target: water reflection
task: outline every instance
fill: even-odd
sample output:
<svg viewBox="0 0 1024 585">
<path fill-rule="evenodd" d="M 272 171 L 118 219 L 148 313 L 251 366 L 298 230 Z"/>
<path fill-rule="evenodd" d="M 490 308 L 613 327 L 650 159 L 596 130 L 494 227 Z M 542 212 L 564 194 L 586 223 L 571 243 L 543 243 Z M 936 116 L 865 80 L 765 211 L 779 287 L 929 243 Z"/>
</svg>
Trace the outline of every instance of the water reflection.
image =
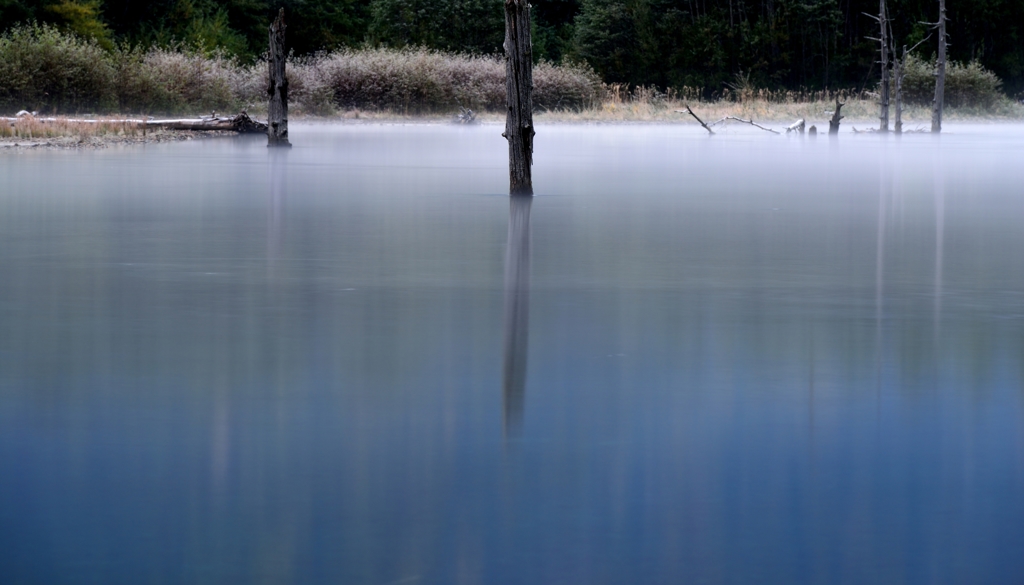
<svg viewBox="0 0 1024 585">
<path fill-rule="evenodd" d="M 283 215 L 284 205 L 287 194 L 287 149 L 268 149 L 269 161 L 268 179 L 269 187 L 269 194 L 267 220 L 267 260 L 268 270 L 272 271 L 280 254 L 284 219 Z"/>
<path fill-rule="evenodd" d="M 556 129 L 539 171 L 557 195 L 543 198 L 537 264 L 531 261 L 530 199 L 510 201 L 506 248 L 501 248 L 502 201 L 473 194 L 501 190 L 502 174 L 486 161 L 494 130 L 450 127 L 343 125 L 286 152 L 207 140 L 127 150 L 30 152 L 0 159 L 0 521 L 2 583 L 136 583 L 140 573 L 176 582 L 273 583 L 709 583 L 960 582 L 1020 584 L 1024 535 L 1024 267 L 1021 263 L 1024 167 L 1009 159 L 1024 147 L 1000 148 L 958 134 L 943 135 L 943 148 L 964 144 L 937 161 L 924 138 L 909 134 L 882 153 L 874 137 L 842 139 L 834 156 L 825 141 L 799 154 L 773 139 L 680 140 L 677 128 L 592 126 Z M 528 441 L 497 438 L 500 415 L 507 433 L 520 432 Z M 525 420 L 528 324 L 530 416 Z M 932 341 L 934 301 L 942 333 Z"/>
<path fill-rule="evenodd" d="M 886 157 L 882 156 L 880 160 L 878 196 L 878 208 L 876 242 L 875 279 L 875 319 L 876 383 L 876 409 L 880 415 L 881 408 L 882 370 L 885 353 L 883 349 L 884 341 L 883 337 L 885 257 L 888 204 L 889 195 L 886 191 Z"/>
<path fill-rule="evenodd" d="M 945 192 L 944 177 L 941 171 L 942 167 L 941 153 L 937 156 L 934 166 L 934 176 L 933 180 L 934 190 L 935 220 L 935 254 L 934 283 L 934 326 L 936 338 L 938 337 L 942 308 L 943 266 L 944 260 L 945 204 Z"/>
<path fill-rule="evenodd" d="M 505 286 L 503 364 L 503 399 L 504 431 L 506 436 L 518 434 L 521 429 L 524 408 L 529 316 L 530 248 L 530 217 L 532 196 L 512 196 L 510 202 L 507 245 L 505 263 Z"/>
</svg>

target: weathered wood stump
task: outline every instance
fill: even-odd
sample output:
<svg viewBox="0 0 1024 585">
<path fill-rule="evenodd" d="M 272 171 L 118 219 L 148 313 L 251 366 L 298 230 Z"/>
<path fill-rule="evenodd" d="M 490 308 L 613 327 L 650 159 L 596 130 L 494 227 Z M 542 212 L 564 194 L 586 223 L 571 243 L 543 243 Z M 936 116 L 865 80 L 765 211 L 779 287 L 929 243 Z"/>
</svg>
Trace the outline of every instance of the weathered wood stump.
<svg viewBox="0 0 1024 585">
<path fill-rule="evenodd" d="M 902 89 L 902 84 L 904 76 L 903 70 L 907 54 L 907 49 L 904 44 L 902 57 L 894 54 L 893 63 L 893 86 L 895 106 L 894 121 L 894 132 L 898 135 L 902 135 L 902 114 L 903 110 Z"/>
<path fill-rule="evenodd" d="M 946 64 L 947 34 L 946 36 L 946 17 L 945 0 L 940 0 L 940 13 L 937 25 L 939 39 L 938 54 L 935 73 L 936 79 L 931 126 L 931 133 L 940 133 L 941 129 L 944 101 L 944 88 Z"/>
<path fill-rule="evenodd" d="M 291 146 L 288 137 L 287 119 L 288 115 L 288 84 L 286 76 L 285 22 L 284 17 L 284 9 L 281 8 L 277 17 L 269 29 L 269 80 L 268 95 L 269 99 L 268 114 L 268 146 Z"/>
<path fill-rule="evenodd" d="M 888 30 L 890 26 L 888 22 L 887 13 L 887 9 L 885 0 L 880 0 L 880 7 L 878 21 L 880 25 L 880 40 L 881 88 L 879 126 L 879 132 L 884 133 L 889 132 L 890 81 L 889 66 L 890 59 L 888 54 L 889 46 Z"/>
<path fill-rule="evenodd" d="M 841 115 L 841 108 L 845 103 L 839 101 L 839 97 L 836 97 L 836 107 L 829 122 L 829 135 L 838 135 L 841 119 L 845 117 Z"/>
<path fill-rule="evenodd" d="M 531 170 L 534 132 L 532 117 L 532 49 L 529 0 L 505 0 L 505 15 L 506 31 L 504 45 L 506 56 L 507 115 L 504 136 L 509 142 L 510 195 L 533 195 Z"/>
</svg>

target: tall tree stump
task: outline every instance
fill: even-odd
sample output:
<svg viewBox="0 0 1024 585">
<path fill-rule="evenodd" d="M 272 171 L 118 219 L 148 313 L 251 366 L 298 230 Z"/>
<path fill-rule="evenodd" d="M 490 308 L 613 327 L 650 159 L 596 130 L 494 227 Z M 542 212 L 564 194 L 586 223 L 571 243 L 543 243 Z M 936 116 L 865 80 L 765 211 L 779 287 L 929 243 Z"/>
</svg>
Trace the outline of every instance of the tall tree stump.
<svg viewBox="0 0 1024 585">
<path fill-rule="evenodd" d="M 269 99 L 268 114 L 268 146 L 291 146 L 288 137 L 287 119 L 288 115 L 288 84 L 286 76 L 285 22 L 284 17 L 284 9 L 281 8 L 277 17 L 269 29 L 269 80 L 268 95 Z"/>
<path fill-rule="evenodd" d="M 886 134 L 889 130 L 890 81 L 889 65 L 890 61 L 888 52 L 889 47 L 887 9 L 885 0 L 880 0 L 880 8 L 878 20 L 880 25 L 880 52 L 881 74 L 880 121 L 879 132 Z"/>
<path fill-rule="evenodd" d="M 838 96 L 836 96 L 836 105 L 832 117 L 829 121 L 829 135 L 833 136 L 838 135 L 840 127 L 840 122 L 845 116 L 841 116 L 841 109 L 845 104 L 845 102 L 840 102 Z"/>
<path fill-rule="evenodd" d="M 946 24 L 946 17 L 945 0 L 940 0 L 940 10 L 939 19 L 937 24 L 939 41 L 937 60 L 935 73 L 936 79 L 931 125 L 931 133 L 940 133 L 941 129 L 944 101 L 944 88 L 946 65 L 946 51 L 947 47 Z"/>
<path fill-rule="evenodd" d="M 529 0 L 505 0 L 505 33 L 507 112 L 506 127 L 503 135 L 509 142 L 510 195 L 533 195 L 532 176 L 531 172 L 534 131 L 532 119 L 532 49 Z"/>
</svg>

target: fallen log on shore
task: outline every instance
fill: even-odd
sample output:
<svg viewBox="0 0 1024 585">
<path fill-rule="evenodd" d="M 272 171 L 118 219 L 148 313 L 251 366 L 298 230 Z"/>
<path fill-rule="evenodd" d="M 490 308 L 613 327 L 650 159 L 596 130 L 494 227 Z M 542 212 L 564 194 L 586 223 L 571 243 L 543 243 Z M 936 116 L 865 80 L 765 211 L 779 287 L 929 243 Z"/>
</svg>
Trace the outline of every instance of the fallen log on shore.
<svg viewBox="0 0 1024 585">
<path fill-rule="evenodd" d="M 188 119 L 79 119 L 52 117 L 36 117 L 29 114 L 23 113 L 17 117 L 0 117 L 0 121 L 13 123 L 24 120 L 30 120 L 40 123 L 47 123 L 132 125 L 143 128 L 157 128 L 169 130 L 208 131 L 233 131 L 241 133 L 267 133 L 267 124 L 249 117 L 246 111 L 232 117 L 219 117 L 215 115 L 204 117 Z"/>
</svg>

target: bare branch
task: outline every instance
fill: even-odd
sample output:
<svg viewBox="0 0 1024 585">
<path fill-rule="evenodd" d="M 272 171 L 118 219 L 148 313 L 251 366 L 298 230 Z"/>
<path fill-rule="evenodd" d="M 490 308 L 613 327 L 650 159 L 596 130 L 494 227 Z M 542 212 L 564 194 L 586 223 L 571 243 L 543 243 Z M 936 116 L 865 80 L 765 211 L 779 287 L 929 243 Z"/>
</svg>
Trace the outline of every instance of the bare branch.
<svg viewBox="0 0 1024 585">
<path fill-rule="evenodd" d="M 917 43 L 907 51 L 904 47 L 904 57 L 909 53 L 913 52 L 916 48 L 922 44 L 930 39 L 931 35 L 930 33 L 929 35 Z"/>
<path fill-rule="evenodd" d="M 684 104 L 685 110 L 675 110 L 675 112 L 680 113 L 687 113 L 700 123 L 702 127 L 708 131 L 710 135 L 714 134 L 713 130 L 698 117 L 692 110 L 688 105 Z"/>
<path fill-rule="evenodd" d="M 745 120 L 737 117 L 731 116 L 726 116 L 726 119 L 732 120 L 743 123 L 748 124 L 763 130 L 776 134 L 780 134 L 778 131 L 762 126 L 756 123 L 751 120 Z"/>
</svg>

